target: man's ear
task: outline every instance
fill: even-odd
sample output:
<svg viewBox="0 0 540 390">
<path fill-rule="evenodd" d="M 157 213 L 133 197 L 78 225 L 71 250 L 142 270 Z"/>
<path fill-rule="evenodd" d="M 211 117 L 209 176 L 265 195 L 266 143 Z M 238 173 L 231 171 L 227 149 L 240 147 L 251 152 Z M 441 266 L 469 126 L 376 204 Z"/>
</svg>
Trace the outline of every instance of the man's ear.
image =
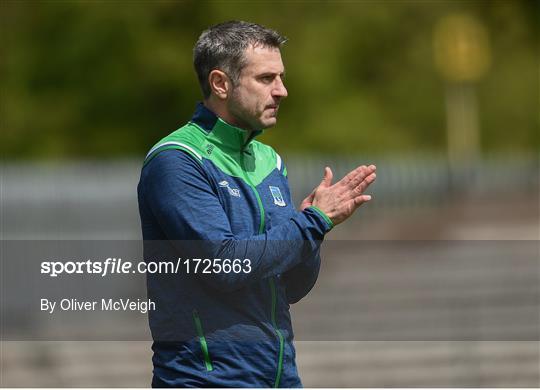
<svg viewBox="0 0 540 390">
<path fill-rule="evenodd" d="M 211 91 L 220 99 L 227 99 L 232 89 L 232 85 L 231 81 L 227 75 L 222 71 L 217 69 L 213 69 L 209 74 L 208 78 Z"/>
</svg>

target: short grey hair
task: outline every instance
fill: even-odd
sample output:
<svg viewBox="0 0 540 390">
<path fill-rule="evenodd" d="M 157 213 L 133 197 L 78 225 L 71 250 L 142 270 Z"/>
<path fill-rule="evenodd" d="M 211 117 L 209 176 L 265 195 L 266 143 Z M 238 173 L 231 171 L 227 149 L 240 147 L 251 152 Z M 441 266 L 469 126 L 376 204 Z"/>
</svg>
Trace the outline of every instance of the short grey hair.
<svg viewBox="0 0 540 390">
<path fill-rule="evenodd" d="M 231 78 L 233 85 L 237 85 L 242 68 L 246 65 L 244 53 L 247 48 L 251 46 L 258 47 L 279 48 L 288 40 L 275 31 L 258 24 L 241 21 L 229 21 L 212 26 L 202 32 L 193 49 L 193 55 L 194 65 L 202 92 L 205 99 L 209 97 L 211 93 L 208 77 L 211 71 L 217 69 L 222 70 Z"/>
</svg>

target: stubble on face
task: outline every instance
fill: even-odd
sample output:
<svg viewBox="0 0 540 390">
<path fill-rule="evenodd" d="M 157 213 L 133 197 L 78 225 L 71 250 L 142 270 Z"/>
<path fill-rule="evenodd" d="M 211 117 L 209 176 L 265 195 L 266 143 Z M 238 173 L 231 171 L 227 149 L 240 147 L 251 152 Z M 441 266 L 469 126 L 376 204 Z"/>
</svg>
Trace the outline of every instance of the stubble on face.
<svg viewBox="0 0 540 390">
<path fill-rule="evenodd" d="M 259 130 L 274 126 L 277 121 L 277 114 L 281 99 L 287 96 L 287 92 L 283 84 L 284 67 L 281 58 L 280 50 L 276 48 L 271 48 L 256 46 L 250 46 L 245 53 L 246 64 L 242 70 L 237 85 L 234 86 L 227 105 L 229 112 L 234 119 L 233 125 L 250 131 Z"/>
</svg>

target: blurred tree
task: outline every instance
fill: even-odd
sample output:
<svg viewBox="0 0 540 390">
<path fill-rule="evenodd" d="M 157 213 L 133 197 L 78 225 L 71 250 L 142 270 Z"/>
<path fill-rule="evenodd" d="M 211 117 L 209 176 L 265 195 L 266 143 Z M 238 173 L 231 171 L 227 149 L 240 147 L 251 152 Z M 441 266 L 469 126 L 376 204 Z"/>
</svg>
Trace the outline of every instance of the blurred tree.
<svg viewBox="0 0 540 390">
<path fill-rule="evenodd" d="M 263 134 L 263 140 L 284 151 L 380 154 L 441 152 L 445 150 L 444 86 L 435 69 L 431 44 L 434 25 L 447 13 L 458 11 L 474 15 L 485 24 L 492 46 L 492 68 L 479 85 L 479 100 L 482 148 L 490 152 L 509 150 L 536 153 L 539 148 L 538 63 L 539 1 L 454 1 L 270 2 L 219 2 L 170 1 L 156 2 L 95 1 L 68 2 L 4 0 L 0 3 L 1 145 L 2 157 L 9 159 L 44 158 L 94 158 L 130 156 L 142 157 L 153 143 L 188 120 L 200 93 L 192 67 L 191 49 L 200 32 L 211 24 L 230 19 L 250 20 L 277 29 L 290 38 L 283 51 L 290 95 L 281 108 L 279 126 Z"/>
</svg>

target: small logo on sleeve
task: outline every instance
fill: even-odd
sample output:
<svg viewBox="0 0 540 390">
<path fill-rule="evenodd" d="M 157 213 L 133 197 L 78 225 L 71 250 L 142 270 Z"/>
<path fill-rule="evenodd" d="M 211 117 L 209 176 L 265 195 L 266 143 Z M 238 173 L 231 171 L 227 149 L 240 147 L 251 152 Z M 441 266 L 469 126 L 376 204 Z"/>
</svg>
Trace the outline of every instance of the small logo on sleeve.
<svg viewBox="0 0 540 390">
<path fill-rule="evenodd" d="M 284 199 L 279 188 L 280 187 L 270 186 L 269 187 L 270 191 L 272 195 L 274 202 L 275 205 L 282 207 L 286 206 L 285 200 Z"/>
<path fill-rule="evenodd" d="M 231 188 L 228 182 L 224 180 L 218 183 L 218 184 L 220 187 L 227 188 L 228 191 L 231 196 L 238 197 L 238 198 L 240 197 L 240 193 L 239 189 L 235 189 Z"/>
</svg>

